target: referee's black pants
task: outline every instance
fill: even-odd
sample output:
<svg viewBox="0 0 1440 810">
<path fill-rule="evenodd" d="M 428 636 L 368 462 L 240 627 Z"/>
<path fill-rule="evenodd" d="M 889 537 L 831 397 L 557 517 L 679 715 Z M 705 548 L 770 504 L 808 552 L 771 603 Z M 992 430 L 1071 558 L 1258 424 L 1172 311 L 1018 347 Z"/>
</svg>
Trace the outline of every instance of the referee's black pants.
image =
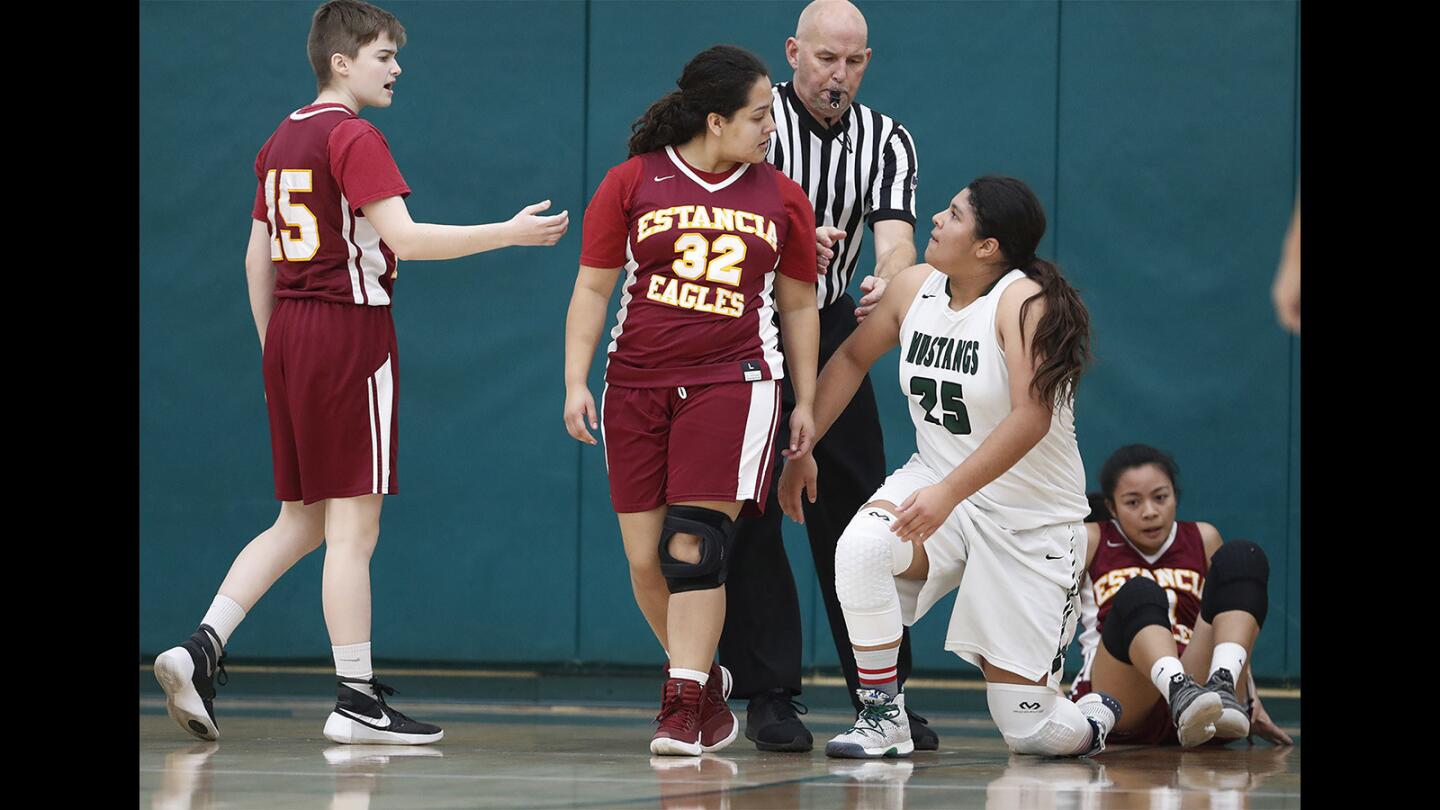
<svg viewBox="0 0 1440 810">
<path fill-rule="evenodd" d="M 778 483 L 784 459 L 777 450 L 789 445 L 789 417 L 794 405 L 794 394 L 788 375 L 782 380 L 782 411 L 773 463 L 776 467 L 763 516 L 740 519 L 726 582 L 727 605 L 725 622 L 718 649 L 720 660 L 733 674 L 732 696 L 746 699 L 781 686 L 794 695 L 800 695 L 802 642 L 800 604 L 781 534 L 783 513 L 778 502 Z M 857 667 L 835 586 L 834 554 L 840 535 L 858 510 L 868 501 L 887 476 L 883 440 L 872 384 L 867 374 L 852 400 L 814 450 L 818 471 L 818 497 L 814 505 L 802 498 L 811 550 L 835 645 L 855 710 L 859 711 Z M 853 298 L 846 295 L 820 312 L 819 360 L 821 368 L 856 326 Z M 905 627 L 899 652 L 898 673 L 902 683 L 909 677 L 911 666 L 910 633 Z"/>
</svg>

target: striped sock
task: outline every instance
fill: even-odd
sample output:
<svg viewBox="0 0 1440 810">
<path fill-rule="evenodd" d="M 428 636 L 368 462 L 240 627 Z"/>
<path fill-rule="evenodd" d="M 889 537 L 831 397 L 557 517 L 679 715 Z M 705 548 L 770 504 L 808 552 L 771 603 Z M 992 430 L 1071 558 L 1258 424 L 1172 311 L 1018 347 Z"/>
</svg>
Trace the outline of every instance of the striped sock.
<svg viewBox="0 0 1440 810">
<path fill-rule="evenodd" d="M 862 688 L 879 689 L 893 698 L 899 693 L 897 665 L 898 657 L 898 646 L 880 650 L 854 650 L 859 681 Z"/>
</svg>

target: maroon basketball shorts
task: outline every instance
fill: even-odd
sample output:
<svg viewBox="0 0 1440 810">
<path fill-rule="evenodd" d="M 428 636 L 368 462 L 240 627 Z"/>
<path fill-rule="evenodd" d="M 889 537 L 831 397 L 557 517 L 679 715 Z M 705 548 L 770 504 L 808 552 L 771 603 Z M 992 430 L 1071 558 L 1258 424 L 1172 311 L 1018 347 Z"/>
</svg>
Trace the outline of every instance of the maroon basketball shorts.
<svg viewBox="0 0 1440 810">
<path fill-rule="evenodd" d="M 618 513 L 643 512 L 668 504 L 693 501 L 746 501 L 741 514 L 760 514 L 764 508 L 773 469 L 772 459 L 779 416 L 779 383 L 773 379 L 752 383 L 725 383 L 679 387 L 633 388 L 607 385 L 601 403 L 601 423 L 613 509 Z"/>
<path fill-rule="evenodd" d="M 310 299 L 280 298 L 268 326 L 263 359 L 263 373 L 270 426 L 276 498 L 311 504 L 322 499 L 397 492 L 398 402 L 398 349 L 389 307 L 346 304 Z"/>
</svg>

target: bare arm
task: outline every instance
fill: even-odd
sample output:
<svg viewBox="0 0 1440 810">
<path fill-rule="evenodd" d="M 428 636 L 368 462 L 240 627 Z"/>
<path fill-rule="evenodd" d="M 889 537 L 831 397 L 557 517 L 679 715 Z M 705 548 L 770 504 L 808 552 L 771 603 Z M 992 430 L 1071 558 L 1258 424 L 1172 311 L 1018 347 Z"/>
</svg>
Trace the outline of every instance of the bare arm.
<svg viewBox="0 0 1440 810">
<path fill-rule="evenodd" d="M 570 436 L 594 446 L 597 442 L 587 428 L 597 429 L 596 410 L 587 382 L 591 361 L 603 327 L 609 300 L 619 276 L 619 268 L 598 268 L 580 265 L 566 319 L 564 377 L 566 389 L 564 420 Z"/>
<path fill-rule="evenodd" d="M 397 258 L 407 260 L 440 260 L 457 258 L 505 247 L 524 245 L 553 245 L 563 236 L 568 226 L 568 210 L 553 216 L 538 216 L 536 212 L 549 208 L 550 200 L 527 206 L 507 222 L 462 226 L 443 225 L 413 222 L 403 197 L 393 196 L 364 205 L 364 213 L 386 244 L 394 251 Z"/>
<path fill-rule="evenodd" d="M 1272 288 L 1272 297 L 1278 318 L 1284 328 L 1296 334 L 1300 333 L 1301 305 L 1301 266 L 1300 205 L 1297 199 L 1289 228 L 1284 239 L 1281 259 Z"/>
<path fill-rule="evenodd" d="M 921 285 L 932 269 L 927 265 L 919 265 L 896 276 L 894 291 L 881 301 L 873 317 L 865 319 L 841 345 L 826 363 L 818 381 L 815 398 L 813 447 L 831 426 L 851 400 L 868 370 L 881 355 L 898 344 L 901 323 Z M 782 471 L 778 496 L 784 514 L 799 523 L 804 523 L 801 497 L 806 494 L 812 504 L 818 495 L 817 465 L 807 449 L 796 452 L 786 449 L 781 452 L 788 460 Z"/>
<path fill-rule="evenodd" d="M 819 441 L 852 399 L 864 376 L 877 360 L 899 342 L 900 325 L 922 283 L 933 269 L 928 265 L 918 265 L 896 279 L 896 294 L 882 299 L 873 318 L 867 318 L 841 345 L 827 362 L 818 380 L 815 409 L 816 429 L 815 442 Z"/>
<path fill-rule="evenodd" d="M 786 366 L 796 398 L 790 426 L 790 451 L 805 452 L 809 448 L 814 430 L 813 411 L 818 363 L 819 319 L 816 298 L 815 284 L 799 281 L 778 272 L 775 281 L 776 304 L 779 311 Z"/>
<path fill-rule="evenodd" d="M 1085 523 L 1087 538 L 1087 545 L 1084 569 L 1088 571 L 1094 560 L 1099 544 L 1101 533 L 1101 529 L 1099 523 Z"/>
<path fill-rule="evenodd" d="M 246 250 L 245 265 L 249 300 L 263 353 L 268 324 L 275 306 L 275 268 L 271 258 L 271 247 L 267 223 L 251 219 L 252 228 Z"/>
<path fill-rule="evenodd" d="M 873 310 L 885 293 L 886 286 L 903 270 L 915 264 L 914 226 L 902 220 L 890 219 L 876 222 L 873 227 L 875 238 L 876 264 L 875 274 L 862 279 L 860 287 L 863 294 L 855 313 L 858 321 L 863 321 Z"/>
</svg>

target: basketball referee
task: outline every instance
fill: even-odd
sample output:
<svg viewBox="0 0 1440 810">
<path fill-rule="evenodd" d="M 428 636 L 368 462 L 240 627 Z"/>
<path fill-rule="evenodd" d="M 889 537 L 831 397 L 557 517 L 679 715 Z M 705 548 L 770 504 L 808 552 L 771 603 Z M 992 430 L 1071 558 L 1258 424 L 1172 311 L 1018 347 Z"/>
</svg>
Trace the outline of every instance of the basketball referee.
<svg viewBox="0 0 1440 810">
<path fill-rule="evenodd" d="M 911 135 L 896 121 L 854 101 L 871 56 L 863 14 L 846 0 L 817 0 L 804 9 L 785 48 L 794 79 L 774 86 L 772 109 L 777 127 L 767 159 L 805 189 L 815 209 L 820 272 L 817 289 L 821 323 L 820 354 L 821 367 L 883 295 L 888 279 L 916 262 L 914 236 L 917 157 Z M 797 592 L 781 537 L 781 511 L 775 489 L 782 457 L 775 454 L 777 469 L 764 516 L 741 519 L 728 577 L 728 605 L 719 658 L 734 674 L 733 696 L 749 699 L 745 734 L 763 751 L 809 751 L 814 738 L 795 713 L 791 698 L 801 692 L 801 622 Z M 885 480 L 887 468 L 873 388 L 868 375 L 824 442 L 814 449 L 820 480 L 818 502 L 804 504 L 807 531 L 835 645 L 856 711 L 860 710 L 856 664 L 835 588 L 834 557 L 837 541 L 850 519 Z M 875 274 L 862 279 L 859 307 L 846 291 L 858 266 L 865 223 L 874 231 L 876 258 Z M 912 734 L 917 750 L 937 749 L 938 737 L 911 712 Z M 776 448 L 788 445 L 788 414 L 795 401 L 786 376 L 783 382 L 783 408 Z M 898 664 L 900 682 L 908 677 L 911 663 L 909 629 L 905 629 Z"/>
</svg>

